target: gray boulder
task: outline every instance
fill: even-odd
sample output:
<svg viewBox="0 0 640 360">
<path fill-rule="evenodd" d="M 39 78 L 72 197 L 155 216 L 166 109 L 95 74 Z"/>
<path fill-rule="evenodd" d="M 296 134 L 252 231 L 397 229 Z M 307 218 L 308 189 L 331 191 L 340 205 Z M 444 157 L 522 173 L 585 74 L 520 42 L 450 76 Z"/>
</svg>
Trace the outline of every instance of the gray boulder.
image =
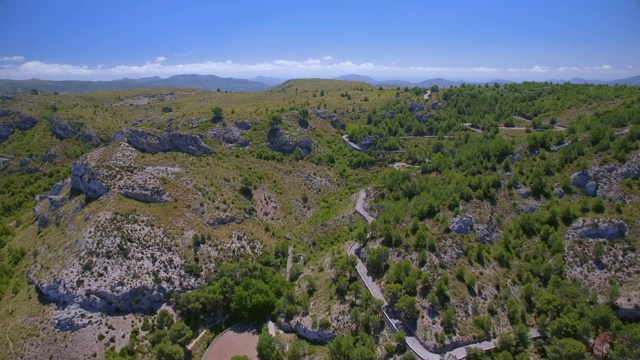
<svg viewBox="0 0 640 360">
<path fill-rule="evenodd" d="M 50 129 L 54 136 L 60 140 L 63 140 L 68 138 L 79 133 L 81 127 L 81 123 L 70 120 L 55 117 L 51 117 L 49 121 L 50 123 Z"/>
<path fill-rule="evenodd" d="M 97 148 L 101 145 L 101 141 L 99 137 L 90 131 L 84 130 L 77 135 L 78 140 L 79 140 L 84 143 L 90 144 L 93 148 Z"/>
<path fill-rule="evenodd" d="M 21 131 L 25 131 L 31 129 L 39 123 L 38 119 L 22 113 L 6 110 L 0 110 L 0 118 L 4 118 L 8 117 L 8 120 L 0 124 L 0 143 L 6 141 L 15 131 L 17 129 Z"/>
<path fill-rule="evenodd" d="M 597 196 L 597 189 L 598 187 L 596 182 L 592 180 L 592 173 L 588 170 L 582 170 L 584 171 L 577 172 L 571 175 L 571 180 L 573 185 L 577 187 L 581 190 L 586 194 L 590 196 Z"/>
<path fill-rule="evenodd" d="M 329 121 L 329 122 L 333 128 L 340 130 L 342 130 L 346 129 L 346 125 L 344 124 L 336 114 L 329 112 L 324 109 L 320 109 L 316 111 L 316 117 L 323 120 Z"/>
<path fill-rule="evenodd" d="M 1 143 L 7 140 L 14 132 L 13 124 L 11 123 L 0 123 L 0 143 Z"/>
<path fill-rule="evenodd" d="M 440 102 L 436 101 L 434 101 L 431 105 L 431 109 L 435 110 L 440 108 L 442 107 Z"/>
<path fill-rule="evenodd" d="M 174 151 L 181 152 L 197 156 L 208 155 L 212 153 L 212 150 L 203 142 L 201 138 L 196 135 L 190 134 L 174 133 L 170 133 L 168 137 L 170 144 L 170 150 Z"/>
<path fill-rule="evenodd" d="M 17 128 L 22 131 L 25 131 L 30 129 L 36 126 L 39 122 L 39 120 L 33 117 L 20 113 L 14 113 L 16 114 L 18 119 L 15 123 L 16 128 Z"/>
<path fill-rule="evenodd" d="M 135 149 L 153 154 L 161 152 L 176 151 L 198 156 L 211 154 L 212 150 L 197 136 L 192 134 L 174 133 L 159 135 L 146 131 L 137 129 L 129 128 L 125 133 L 127 143 Z"/>
<path fill-rule="evenodd" d="M 49 152 L 44 154 L 38 158 L 43 162 L 49 162 L 59 157 L 59 155 L 55 153 Z"/>
<path fill-rule="evenodd" d="M 143 171 L 130 178 L 130 181 L 119 183 L 119 193 L 124 196 L 134 200 L 146 203 L 158 203 L 167 202 L 171 200 L 170 196 L 167 193 L 160 185 L 158 181 L 154 177 L 146 175 Z"/>
<path fill-rule="evenodd" d="M 21 167 L 22 166 L 25 166 L 29 164 L 30 163 L 30 159 L 26 158 L 22 158 L 24 159 L 21 159 L 19 163 Z"/>
<path fill-rule="evenodd" d="M 252 128 L 252 124 L 247 120 L 241 120 L 236 122 L 235 121 L 235 126 L 239 129 L 245 131 L 249 130 Z"/>
<path fill-rule="evenodd" d="M 478 224 L 475 227 L 475 231 L 479 241 L 486 244 L 492 244 L 499 234 L 494 228 L 494 224 L 490 225 Z"/>
<path fill-rule="evenodd" d="M 531 194 L 531 190 L 527 187 L 524 187 L 520 186 L 516 189 L 515 193 L 519 195 L 520 197 L 524 199 L 528 199 L 529 198 Z"/>
<path fill-rule="evenodd" d="M 388 112 L 380 113 L 380 115 L 379 115 L 381 119 L 386 119 L 387 117 L 391 119 L 394 119 L 396 115 L 396 112 L 394 111 L 386 111 Z"/>
<path fill-rule="evenodd" d="M 156 153 L 169 151 L 171 147 L 166 138 L 159 136 L 147 131 L 130 128 L 126 131 L 125 135 L 127 143 L 132 147 L 138 150 L 152 154 Z"/>
<path fill-rule="evenodd" d="M 626 236 L 628 232 L 628 227 L 624 221 L 615 219 L 604 219 L 579 219 L 572 225 L 568 233 L 571 236 L 584 239 L 598 239 L 615 240 Z"/>
<path fill-rule="evenodd" d="M 99 178 L 97 178 L 97 174 L 89 167 L 89 165 L 81 161 L 77 161 L 72 164 L 71 189 L 79 191 L 85 194 L 90 199 L 97 199 L 109 192 L 107 188 Z"/>
<path fill-rule="evenodd" d="M 293 134 L 286 132 L 286 133 L 276 127 L 272 127 L 267 135 L 267 138 L 269 143 L 269 147 L 274 150 L 282 153 L 286 155 L 292 154 L 296 149 L 300 149 L 303 154 L 307 155 L 311 153 L 313 149 L 313 141 L 307 137 L 297 140 Z"/>
<path fill-rule="evenodd" d="M 115 132 L 113 136 L 113 142 L 118 142 L 125 141 L 126 139 L 126 137 L 123 131 L 121 130 L 119 130 Z"/>
<path fill-rule="evenodd" d="M 412 113 L 414 113 L 414 114 L 419 111 L 423 111 L 425 108 L 425 104 L 421 103 L 413 103 L 408 106 L 408 110 Z"/>
<path fill-rule="evenodd" d="M 471 229 L 472 229 L 474 224 L 472 216 L 464 216 L 458 215 L 454 218 L 450 222 L 449 228 L 454 232 L 461 234 L 466 234 L 470 233 Z"/>
<path fill-rule="evenodd" d="M 209 138 L 214 139 L 220 142 L 226 146 L 231 146 L 240 142 L 243 140 L 239 129 L 233 126 L 217 126 L 217 127 L 209 131 L 206 136 Z"/>
<path fill-rule="evenodd" d="M 337 335 L 329 330 L 324 328 L 312 329 L 307 327 L 300 323 L 296 321 L 287 322 L 285 321 L 279 321 L 279 326 L 283 331 L 288 332 L 294 332 L 299 336 L 307 340 L 319 343 L 325 344 L 329 342 L 334 339 Z"/>
</svg>

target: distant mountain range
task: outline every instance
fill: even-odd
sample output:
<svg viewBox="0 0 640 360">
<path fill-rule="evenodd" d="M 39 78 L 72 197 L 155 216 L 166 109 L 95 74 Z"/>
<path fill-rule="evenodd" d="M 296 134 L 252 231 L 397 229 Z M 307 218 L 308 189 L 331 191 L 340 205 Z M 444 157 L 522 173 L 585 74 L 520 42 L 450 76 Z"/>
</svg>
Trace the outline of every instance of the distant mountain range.
<svg viewBox="0 0 640 360">
<path fill-rule="evenodd" d="M 492 84 L 497 83 L 501 85 L 514 83 L 514 81 L 498 79 L 482 82 L 453 81 L 441 78 L 430 79 L 420 82 L 414 82 L 402 80 L 391 80 L 379 81 L 367 76 L 355 74 L 349 74 L 333 78 L 339 80 L 356 81 L 365 82 L 375 86 L 402 86 L 427 88 L 436 85 L 439 87 L 444 87 L 459 86 L 463 84 L 477 85 L 480 84 Z M 640 75 L 632 77 L 608 81 L 596 80 L 589 80 L 581 78 L 574 78 L 569 80 L 557 79 L 551 79 L 547 82 L 556 83 L 591 84 L 598 85 L 640 85 Z"/>
<path fill-rule="evenodd" d="M 257 92 L 264 91 L 285 81 L 277 78 L 260 76 L 248 79 L 224 78 L 212 75 L 192 75 L 176 75 L 165 79 L 158 77 L 152 77 L 136 79 L 125 78 L 111 81 L 77 81 L 73 80 L 57 81 L 33 79 L 27 80 L 8 80 L 0 79 L 0 94 L 9 94 L 30 92 L 35 89 L 40 92 L 49 93 L 57 92 L 63 94 L 84 93 L 102 91 L 113 91 L 135 89 L 162 88 L 193 88 L 212 91 L 251 92 Z M 333 79 L 340 80 L 364 82 L 376 86 L 394 86 L 427 88 L 436 85 L 441 88 L 468 84 L 472 85 L 497 83 L 501 85 L 513 83 L 513 81 L 497 79 L 485 82 L 453 81 L 441 78 L 430 79 L 419 82 L 414 82 L 403 80 L 389 80 L 379 81 L 367 76 L 355 74 L 348 74 Z M 604 85 L 640 85 L 640 75 L 627 78 L 609 81 L 591 80 L 576 78 L 568 80 L 556 79 L 547 80 L 552 83 L 564 83 Z"/>
<path fill-rule="evenodd" d="M 26 80 L 8 80 L 0 79 L 0 93 L 20 93 L 29 92 L 34 89 L 40 92 L 49 93 L 57 92 L 62 94 L 83 93 L 102 91 L 112 91 L 134 89 L 157 88 L 193 88 L 214 91 L 251 92 L 258 92 L 266 90 L 272 86 L 260 81 L 230 78 L 224 78 L 212 75 L 178 75 L 167 78 L 153 77 L 134 79 L 125 78 L 111 81 L 55 81 L 34 79 Z"/>
</svg>

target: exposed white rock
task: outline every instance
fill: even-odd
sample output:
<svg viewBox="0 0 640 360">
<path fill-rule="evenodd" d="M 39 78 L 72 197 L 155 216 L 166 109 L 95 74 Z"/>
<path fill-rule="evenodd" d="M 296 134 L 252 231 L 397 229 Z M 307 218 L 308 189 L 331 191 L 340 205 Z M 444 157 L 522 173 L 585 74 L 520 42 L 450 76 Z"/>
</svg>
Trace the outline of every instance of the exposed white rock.
<svg viewBox="0 0 640 360">
<path fill-rule="evenodd" d="M 470 233 L 470 232 L 473 227 L 474 223 L 472 217 L 468 215 L 464 216 L 458 215 L 454 218 L 450 222 L 449 228 L 454 232 L 461 234 L 466 234 Z"/>
<path fill-rule="evenodd" d="M 581 218 L 572 224 L 571 228 L 569 229 L 568 236 L 586 239 L 600 239 L 615 240 L 626 236 L 628 232 L 628 228 L 625 222 L 621 220 L 615 219 L 600 218 L 598 219 L 589 219 Z"/>
</svg>

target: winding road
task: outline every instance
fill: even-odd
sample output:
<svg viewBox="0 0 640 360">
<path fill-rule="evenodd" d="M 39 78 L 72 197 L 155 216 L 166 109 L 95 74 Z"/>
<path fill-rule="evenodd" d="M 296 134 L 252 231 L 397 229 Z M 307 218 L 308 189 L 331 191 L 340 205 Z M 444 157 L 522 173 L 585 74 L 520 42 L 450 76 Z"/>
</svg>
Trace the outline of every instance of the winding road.
<svg viewBox="0 0 640 360">
<path fill-rule="evenodd" d="M 356 269 L 358 274 L 358 278 L 375 298 L 382 301 L 384 305 L 382 309 L 384 320 L 394 333 L 402 328 L 406 328 L 389 307 L 387 302 L 380 288 L 369 274 L 364 263 L 357 255 L 361 247 L 356 241 L 349 246 L 347 251 L 349 255 L 356 255 L 357 260 Z M 421 359 L 426 360 L 439 360 L 453 357 L 457 359 L 465 359 L 467 355 L 467 348 L 477 348 L 488 351 L 496 348 L 497 339 L 493 339 L 463 346 L 453 349 L 448 352 L 439 354 L 427 350 L 417 338 L 411 334 L 407 334 L 405 341 L 407 347 Z M 366 197 L 366 190 L 362 189 L 358 195 L 355 207 L 356 212 L 362 216 L 369 224 L 376 219 L 364 209 L 364 201 Z M 529 337 L 533 339 L 543 336 L 537 329 L 530 329 L 529 333 Z"/>
</svg>

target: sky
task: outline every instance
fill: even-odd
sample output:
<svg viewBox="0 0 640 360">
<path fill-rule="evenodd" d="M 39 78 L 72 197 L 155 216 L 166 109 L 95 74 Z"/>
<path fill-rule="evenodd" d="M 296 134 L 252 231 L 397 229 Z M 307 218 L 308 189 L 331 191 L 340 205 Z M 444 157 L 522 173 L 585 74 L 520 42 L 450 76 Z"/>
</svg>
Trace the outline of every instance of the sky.
<svg viewBox="0 0 640 360">
<path fill-rule="evenodd" d="M 262 76 L 282 78 L 320 77 L 327 78 L 348 74 L 361 74 L 380 80 L 396 79 L 418 81 L 435 78 L 472 81 L 502 79 L 518 81 L 580 78 L 608 80 L 640 75 L 640 0 L 511 0 L 367 1 L 351 0 L 191 1 L 73 0 L 0 0 L 0 79 L 103 80 L 184 74 L 211 74 L 224 77 L 248 78 Z"/>
</svg>

